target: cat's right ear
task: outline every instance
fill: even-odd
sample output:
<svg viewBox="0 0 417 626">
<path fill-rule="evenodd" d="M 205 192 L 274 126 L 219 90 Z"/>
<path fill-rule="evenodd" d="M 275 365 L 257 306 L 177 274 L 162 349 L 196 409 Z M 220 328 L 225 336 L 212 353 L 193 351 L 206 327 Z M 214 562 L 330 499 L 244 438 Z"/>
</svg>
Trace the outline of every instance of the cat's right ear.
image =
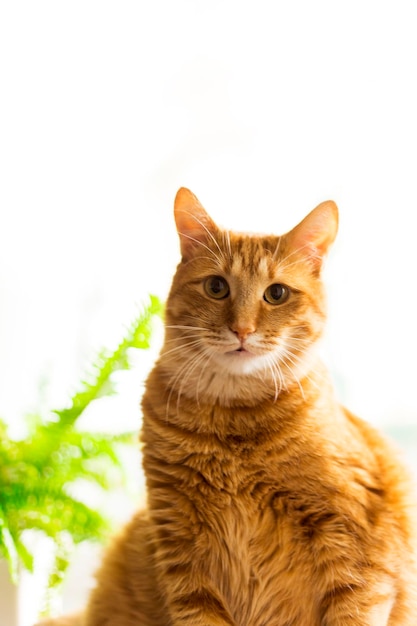
<svg viewBox="0 0 417 626">
<path fill-rule="evenodd" d="M 182 257 L 185 260 L 191 256 L 196 248 L 204 244 L 208 239 L 212 238 L 217 229 L 216 225 L 207 213 L 197 198 L 191 191 L 186 188 L 180 188 L 176 195 L 174 205 L 174 212 L 177 229 L 180 240 L 180 245 Z"/>
</svg>

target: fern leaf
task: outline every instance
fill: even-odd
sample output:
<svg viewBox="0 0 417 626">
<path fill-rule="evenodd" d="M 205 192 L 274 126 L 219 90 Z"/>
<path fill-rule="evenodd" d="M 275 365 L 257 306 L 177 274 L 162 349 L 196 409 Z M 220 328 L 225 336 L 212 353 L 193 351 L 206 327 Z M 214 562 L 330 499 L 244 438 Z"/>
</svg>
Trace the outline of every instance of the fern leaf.
<svg viewBox="0 0 417 626">
<path fill-rule="evenodd" d="M 8 563 L 10 575 L 13 582 L 17 582 L 18 568 L 18 554 L 12 534 L 9 529 L 8 524 L 3 511 L 0 507 L 0 549 Z"/>
<path fill-rule="evenodd" d="M 68 425 L 73 424 L 92 401 L 99 398 L 112 393 L 113 387 L 110 376 L 116 371 L 129 369 L 129 363 L 128 352 L 130 348 L 145 349 L 149 347 L 152 317 L 162 314 L 162 306 L 157 296 L 150 296 L 150 302 L 144 310 L 134 321 L 119 346 L 111 353 L 103 351 L 99 354 L 94 365 L 91 375 L 87 376 L 79 391 L 72 397 L 70 407 L 55 411 L 62 425 Z"/>
</svg>

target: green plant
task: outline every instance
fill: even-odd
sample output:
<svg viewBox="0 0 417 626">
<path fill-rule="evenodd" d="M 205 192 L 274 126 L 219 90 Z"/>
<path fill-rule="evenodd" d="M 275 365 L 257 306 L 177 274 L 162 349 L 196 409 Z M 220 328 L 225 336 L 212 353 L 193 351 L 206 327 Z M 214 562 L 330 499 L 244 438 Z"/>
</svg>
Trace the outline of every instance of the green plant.
<svg viewBox="0 0 417 626">
<path fill-rule="evenodd" d="M 136 438 L 132 433 L 114 434 L 88 432 L 77 427 L 77 423 L 80 417 L 93 401 L 114 393 L 113 373 L 129 369 L 131 365 L 130 355 L 133 349 L 145 349 L 149 347 L 153 317 L 162 313 L 160 301 L 152 295 L 149 303 L 127 331 L 125 336 L 115 351 L 102 350 L 90 370 L 89 375 L 69 402 L 68 407 L 30 416 L 27 420 L 27 433 L 24 439 L 16 440 L 9 437 L 6 424 L 0 420 L 0 555 L 7 559 L 12 579 L 16 580 L 20 566 L 32 571 L 34 562 L 27 531 L 37 532 L 53 540 L 55 553 L 53 565 L 49 580 L 49 588 L 57 586 L 61 581 L 68 565 L 68 555 L 75 544 L 88 540 L 101 540 L 109 530 L 109 523 L 105 516 L 74 495 L 74 485 L 82 479 L 105 489 L 111 489 L 122 472 L 122 466 L 118 453 L 118 445 L 132 443 Z"/>
</svg>

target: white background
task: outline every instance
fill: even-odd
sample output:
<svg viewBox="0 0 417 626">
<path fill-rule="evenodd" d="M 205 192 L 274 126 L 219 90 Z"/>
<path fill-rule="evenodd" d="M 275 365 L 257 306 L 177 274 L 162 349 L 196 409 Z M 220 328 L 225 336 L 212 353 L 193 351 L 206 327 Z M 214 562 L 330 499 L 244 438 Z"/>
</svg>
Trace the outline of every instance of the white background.
<svg viewBox="0 0 417 626">
<path fill-rule="evenodd" d="M 190 186 L 219 224 L 239 230 L 286 232 L 320 201 L 333 197 L 340 207 L 340 233 L 327 266 L 330 317 L 325 350 L 343 401 L 363 417 L 380 424 L 417 421 L 416 376 L 417 331 L 415 214 L 417 206 L 417 29 L 415 4 L 411 1 L 336 1 L 194 0 L 26 2 L 2 0 L 0 14 L 0 414 L 18 430 L 23 414 L 37 406 L 41 387 L 45 404 L 62 406 L 93 353 L 103 345 L 113 347 L 150 291 L 164 298 L 179 255 L 172 213 L 173 199 L 178 186 Z M 127 390 L 129 421 L 136 427 L 142 372 L 138 373 L 131 390 Z M 104 415 L 109 427 L 122 416 Z"/>
</svg>

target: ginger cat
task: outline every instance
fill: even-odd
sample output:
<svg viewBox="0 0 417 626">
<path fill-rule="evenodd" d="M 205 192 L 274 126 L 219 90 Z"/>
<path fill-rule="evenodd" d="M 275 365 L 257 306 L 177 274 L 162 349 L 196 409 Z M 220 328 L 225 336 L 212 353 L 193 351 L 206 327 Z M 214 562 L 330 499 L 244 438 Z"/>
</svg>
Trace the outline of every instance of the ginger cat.
<svg viewBox="0 0 417 626">
<path fill-rule="evenodd" d="M 191 192 L 180 188 L 175 201 L 175 215 L 182 255 L 166 305 L 166 335 L 159 359 L 148 379 L 143 402 L 143 463 L 147 479 L 148 509 L 136 515 L 107 552 L 85 614 L 71 619 L 47 622 L 56 625 L 99 626 L 413 626 L 417 623 L 415 519 L 409 480 L 390 445 L 372 428 L 338 404 L 316 349 L 325 321 L 325 300 L 320 275 L 323 260 L 337 233 L 337 206 L 331 201 L 320 204 L 295 228 L 281 237 L 234 233 L 218 228 Z"/>
</svg>

